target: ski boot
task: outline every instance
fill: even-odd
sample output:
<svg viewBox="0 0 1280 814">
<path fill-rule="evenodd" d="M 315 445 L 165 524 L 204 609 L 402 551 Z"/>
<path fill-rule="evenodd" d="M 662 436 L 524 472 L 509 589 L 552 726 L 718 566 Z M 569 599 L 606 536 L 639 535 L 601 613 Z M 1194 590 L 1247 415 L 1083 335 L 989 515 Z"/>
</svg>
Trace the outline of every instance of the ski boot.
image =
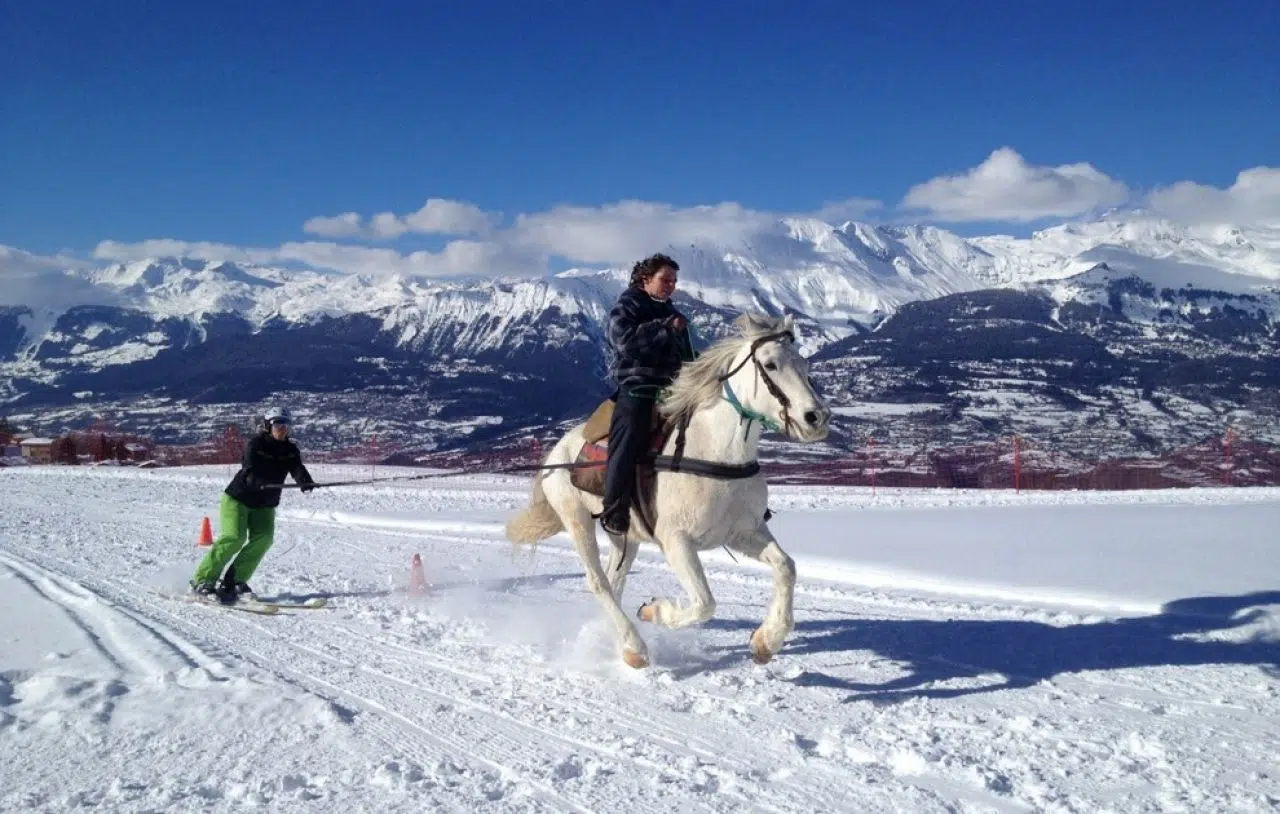
<svg viewBox="0 0 1280 814">
<path fill-rule="evenodd" d="M 190 583 L 190 592 L 198 599 L 203 601 L 216 600 L 222 603 L 226 604 L 230 601 L 225 598 L 222 592 L 217 584 L 213 582 L 206 582 L 198 583 L 192 580 Z"/>
<path fill-rule="evenodd" d="M 248 583 L 242 582 L 227 582 L 225 580 L 217 586 L 217 591 L 220 597 L 227 597 L 221 600 L 228 603 L 234 603 L 242 598 L 248 600 L 255 600 L 256 597 Z"/>
</svg>

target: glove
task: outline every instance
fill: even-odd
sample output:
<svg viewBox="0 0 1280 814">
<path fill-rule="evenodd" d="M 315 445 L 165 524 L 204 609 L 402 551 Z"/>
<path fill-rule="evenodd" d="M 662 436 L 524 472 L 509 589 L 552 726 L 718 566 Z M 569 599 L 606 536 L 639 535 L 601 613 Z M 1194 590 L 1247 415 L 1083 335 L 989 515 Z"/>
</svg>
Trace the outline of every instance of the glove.
<svg viewBox="0 0 1280 814">
<path fill-rule="evenodd" d="M 300 492 L 304 493 L 308 493 L 316 488 L 313 482 L 309 482 L 300 486 Z"/>
<path fill-rule="evenodd" d="M 686 319 L 682 316 L 677 314 L 668 318 L 666 322 L 668 327 L 677 332 L 683 332 L 687 327 Z"/>
</svg>

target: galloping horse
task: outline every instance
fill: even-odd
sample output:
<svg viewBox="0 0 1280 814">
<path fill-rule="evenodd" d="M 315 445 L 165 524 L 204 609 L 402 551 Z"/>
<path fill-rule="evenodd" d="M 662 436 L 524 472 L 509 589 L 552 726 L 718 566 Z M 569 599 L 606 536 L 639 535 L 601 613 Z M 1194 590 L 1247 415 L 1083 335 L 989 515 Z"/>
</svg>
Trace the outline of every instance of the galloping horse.
<svg viewBox="0 0 1280 814">
<path fill-rule="evenodd" d="M 772 566 L 774 590 L 767 616 L 749 639 L 753 660 L 766 664 L 779 650 L 793 627 L 794 560 L 782 550 L 766 524 L 768 488 L 757 461 L 757 446 L 763 429 L 777 430 L 798 442 L 817 442 L 827 437 L 831 412 L 814 389 L 808 375 L 808 363 L 795 346 L 794 319 L 745 314 L 734 321 L 739 335 L 720 340 L 683 368 L 658 406 L 660 417 L 680 429 L 666 438 L 651 492 L 641 506 L 633 505 L 630 534 L 610 538 L 612 551 L 607 571 L 602 568 L 593 519 L 603 508 L 600 497 L 573 486 L 569 470 L 587 441 L 582 423 L 565 434 L 548 453 L 542 469 L 534 481 L 530 504 L 506 524 L 507 537 L 514 543 L 533 543 L 567 530 L 585 567 L 587 584 L 617 628 L 623 660 L 636 669 L 649 665 L 647 647 L 621 603 L 626 577 L 641 541 L 658 544 L 690 600 L 684 606 L 668 598 L 654 598 L 640 607 L 638 617 L 673 629 L 703 622 L 714 614 L 715 605 L 698 552 L 722 545 Z"/>
</svg>

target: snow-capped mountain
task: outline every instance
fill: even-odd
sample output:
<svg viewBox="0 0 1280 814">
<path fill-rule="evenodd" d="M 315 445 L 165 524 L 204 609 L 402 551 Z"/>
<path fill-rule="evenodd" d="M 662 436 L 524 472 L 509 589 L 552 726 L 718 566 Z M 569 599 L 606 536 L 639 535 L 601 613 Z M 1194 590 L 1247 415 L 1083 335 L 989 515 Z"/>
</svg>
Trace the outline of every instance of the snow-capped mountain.
<svg viewBox="0 0 1280 814">
<path fill-rule="evenodd" d="M 1247 229 L 1225 226 L 1185 227 L 1160 218 L 1113 217 L 1091 222 L 1064 224 L 1040 231 L 1025 239 L 997 236 L 974 238 L 970 242 L 998 260 L 997 282 L 1004 284 L 1064 277 L 1086 270 L 1095 264 L 1089 253 L 1102 246 L 1113 253 L 1117 250 L 1140 257 L 1208 267 L 1250 279 L 1250 284 L 1280 281 L 1280 228 L 1255 227 Z"/>
<path fill-rule="evenodd" d="M 696 245 L 677 253 L 681 265 L 681 289 L 713 306 L 736 310 L 793 311 L 812 317 L 823 330 L 823 340 L 848 335 L 856 325 L 868 329 L 906 302 L 988 287 L 994 280 L 991 256 L 951 233 L 931 227 L 877 227 L 850 221 L 837 227 L 817 220 L 785 219 L 776 231 L 761 234 L 742 246 Z"/>
<path fill-rule="evenodd" d="M 1126 270 L 1101 265 L 1081 275 L 1047 284 L 956 294 L 904 306 L 875 331 L 825 346 L 813 359 L 813 377 L 846 419 L 833 443 L 856 447 L 867 436 L 908 449 L 943 449 L 1020 436 L 1042 452 L 1084 466 L 1105 457 L 1162 453 L 1222 435 L 1229 427 L 1240 436 L 1275 446 L 1280 440 L 1280 363 L 1280 292 L 1235 294 L 1192 287 L 1164 288 Z"/>
<path fill-rule="evenodd" d="M 324 443 L 348 443 L 378 424 L 384 434 L 421 447 L 464 442 L 575 417 L 607 393 L 602 324 L 628 273 L 623 268 L 579 269 L 537 278 L 437 279 L 399 275 L 355 275 L 180 257 L 101 265 L 42 266 L 17 249 L 0 249 L 0 410 L 52 432 L 99 414 L 162 437 L 195 437 L 251 414 L 255 403 L 289 393 Z M 1068 362 L 1090 341 L 1117 358 L 1132 358 L 1154 343 L 1179 354 L 1184 345 L 1205 358 L 1270 354 L 1280 313 L 1280 229 L 1190 229 L 1154 218 L 1117 218 L 1058 226 L 1021 238 L 998 236 L 965 238 L 932 226 L 892 226 L 786 218 L 734 245 L 703 243 L 663 248 L 681 263 L 679 300 L 705 343 L 720 335 L 737 311 L 792 312 L 800 319 L 805 349 L 818 354 L 831 391 L 850 402 L 905 397 L 868 384 L 880 374 L 840 362 L 841 357 L 892 359 L 903 379 L 928 379 L 931 399 L 944 380 L 955 394 L 974 384 L 972 366 L 937 377 L 928 362 L 939 337 L 991 349 L 991 364 L 971 360 L 987 373 L 1007 362 L 1008 317 L 977 318 L 995 289 L 1026 299 L 1013 311 L 1031 316 L 1033 357 Z M 1042 364 L 1021 370 L 1020 376 L 1053 378 Z M 1082 316 L 1091 310 L 1104 316 L 1105 330 Z"/>
</svg>

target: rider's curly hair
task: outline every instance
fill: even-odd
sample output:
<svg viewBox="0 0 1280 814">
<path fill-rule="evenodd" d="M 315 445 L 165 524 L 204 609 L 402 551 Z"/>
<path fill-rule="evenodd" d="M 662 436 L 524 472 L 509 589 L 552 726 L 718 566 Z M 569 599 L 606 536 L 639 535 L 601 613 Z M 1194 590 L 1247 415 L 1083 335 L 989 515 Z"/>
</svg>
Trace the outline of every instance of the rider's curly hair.
<svg viewBox="0 0 1280 814">
<path fill-rule="evenodd" d="M 636 263 L 633 267 L 630 280 L 630 287 L 640 287 L 656 274 L 664 268 L 669 268 L 673 271 L 678 272 L 680 267 L 674 259 L 664 254 L 656 253 Z"/>
</svg>

